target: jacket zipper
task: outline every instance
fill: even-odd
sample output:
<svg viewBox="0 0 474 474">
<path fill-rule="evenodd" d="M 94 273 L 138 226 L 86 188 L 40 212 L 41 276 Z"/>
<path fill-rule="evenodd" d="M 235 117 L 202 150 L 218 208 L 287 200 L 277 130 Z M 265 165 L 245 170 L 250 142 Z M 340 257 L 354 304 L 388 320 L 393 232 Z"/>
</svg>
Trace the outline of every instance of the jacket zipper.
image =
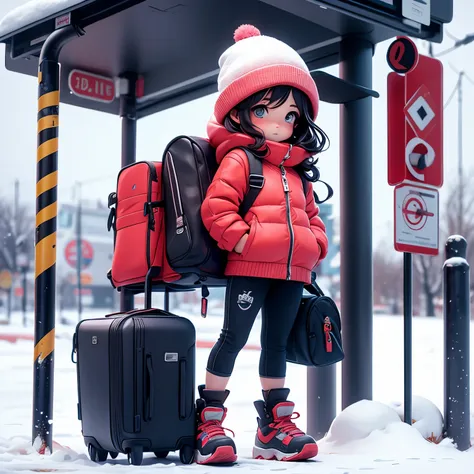
<svg viewBox="0 0 474 474">
<path fill-rule="evenodd" d="M 287 274 L 286 279 L 290 281 L 291 275 L 291 264 L 294 248 L 294 232 L 291 217 L 290 201 L 289 192 L 290 191 L 287 177 L 286 170 L 284 164 L 290 157 L 291 151 L 293 145 L 290 144 L 288 151 L 280 165 L 281 175 L 286 205 L 286 214 L 290 237 L 290 244 L 287 265 Z"/>
<path fill-rule="evenodd" d="M 176 216 L 176 234 L 182 234 L 184 230 L 184 224 L 182 204 L 180 199 L 179 186 L 176 173 L 172 155 L 168 151 L 167 157 L 167 161 L 168 171 L 170 175 L 171 179 L 171 190 L 173 203 Z"/>
</svg>

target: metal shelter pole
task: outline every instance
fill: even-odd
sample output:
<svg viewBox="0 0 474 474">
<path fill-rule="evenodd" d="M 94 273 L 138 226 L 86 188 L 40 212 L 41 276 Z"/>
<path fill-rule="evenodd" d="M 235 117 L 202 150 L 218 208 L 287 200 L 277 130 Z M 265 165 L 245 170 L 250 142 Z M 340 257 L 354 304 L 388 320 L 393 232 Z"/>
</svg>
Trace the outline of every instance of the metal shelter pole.
<svg viewBox="0 0 474 474">
<path fill-rule="evenodd" d="M 128 166 L 136 161 L 136 89 L 137 74 L 128 73 L 121 76 L 127 81 L 127 92 L 120 95 L 120 113 L 122 130 L 121 168 Z M 120 293 L 120 310 L 123 312 L 132 310 L 134 306 L 134 295 L 123 290 Z"/>
<path fill-rule="evenodd" d="M 79 181 L 76 185 L 77 192 L 76 233 L 76 264 L 77 286 L 77 290 L 78 294 L 77 298 L 78 318 L 79 323 L 82 319 L 83 306 L 82 301 L 82 232 L 82 195 L 81 184 Z"/>
<path fill-rule="evenodd" d="M 411 425 L 413 416 L 412 411 L 412 363 L 413 355 L 412 346 L 413 338 L 412 334 L 413 316 L 413 254 L 405 252 L 403 255 L 403 302 L 404 324 L 404 422 Z"/>
<path fill-rule="evenodd" d="M 322 439 L 326 434 L 336 416 L 336 365 L 324 367 L 308 367 L 307 372 L 307 433 L 312 436 L 317 440 Z"/>
<path fill-rule="evenodd" d="M 67 26 L 52 33 L 44 43 L 39 60 L 38 83 L 38 90 L 36 190 L 35 273 L 35 315 L 34 360 L 33 413 L 32 438 L 33 444 L 39 438 L 39 451 L 44 453 L 47 448 L 52 453 L 53 388 L 54 382 L 55 308 L 56 274 L 57 188 L 58 180 L 58 137 L 60 89 L 60 67 L 58 62 L 61 49 L 68 41 L 84 33 L 74 26 Z"/>
<path fill-rule="evenodd" d="M 344 341 L 345 359 L 342 364 L 342 409 L 362 399 L 372 399 L 372 364 L 373 310 L 372 283 L 372 98 L 366 98 L 340 105 L 340 222 L 340 246 L 341 260 L 340 271 L 341 311 Z M 372 89 L 372 66 L 373 44 L 361 38 L 349 37 L 341 42 L 340 78 L 350 83 Z"/>
</svg>

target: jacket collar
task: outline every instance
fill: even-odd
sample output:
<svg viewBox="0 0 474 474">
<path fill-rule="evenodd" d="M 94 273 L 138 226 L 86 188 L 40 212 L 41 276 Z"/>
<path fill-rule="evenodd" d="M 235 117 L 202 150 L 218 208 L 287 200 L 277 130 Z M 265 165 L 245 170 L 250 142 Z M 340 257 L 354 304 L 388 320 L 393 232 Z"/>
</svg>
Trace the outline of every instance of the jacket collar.
<svg viewBox="0 0 474 474">
<path fill-rule="evenodd" d="M 214 116 L 208 123 L 207 131 L 211 145 L 216 149 L 216 157 L 218 165 L 227 153 L 233 149 L 241 147 L 245 147 L 253 143 L 254 139 L 242 133 L 234 133 L 230 132 L 222 125 L 216 122 Z M 288 167 L 293 167 L 301 163 L 301 162 L 312 155 L 299 146 L 294 146 L 287 143 L 277 142 L 267 140 L 266 143 L 269 149 L 269 153 L 263 159 L 279 167 L 283 163 Z"/>
</svg>

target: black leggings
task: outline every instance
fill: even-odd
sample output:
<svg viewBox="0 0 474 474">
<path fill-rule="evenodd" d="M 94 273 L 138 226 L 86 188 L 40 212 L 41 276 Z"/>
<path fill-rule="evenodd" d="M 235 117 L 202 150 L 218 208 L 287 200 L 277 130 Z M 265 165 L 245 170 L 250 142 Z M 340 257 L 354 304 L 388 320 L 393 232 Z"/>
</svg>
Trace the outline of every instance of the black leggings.
<svg viewBox="0 0 474 474">
<path fill-rule="evenodd" d="M 225 312 L 223 328 L 219 339 L 211 351 L 207 367 L 207 371 L 215 375 L 223 377 L 229 377 L 233 370 L 236 357 L 247 341 L 258 312 L 262 308 L 261 349 L 259 368 L 260 376 L 268 378 L 284 378 L 286 374 L 286 352 L 287 340 L 296 317 L 303 290 L 302 282 L 239 276 L 230 278 L 227 285 L 225 304 Z"/>
</svg>

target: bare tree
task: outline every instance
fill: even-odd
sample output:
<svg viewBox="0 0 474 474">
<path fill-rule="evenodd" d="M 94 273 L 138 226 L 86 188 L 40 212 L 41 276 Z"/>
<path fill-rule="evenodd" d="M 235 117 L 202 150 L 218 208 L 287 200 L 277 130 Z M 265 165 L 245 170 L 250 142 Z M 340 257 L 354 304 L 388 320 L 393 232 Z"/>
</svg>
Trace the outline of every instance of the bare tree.
<svg viewBox="0 0 474 474">
<path fill-rule="evenodd" d="M 459 234 L 466 238 L 468 244 L 468 251 L 467 258 L 469 262 L 474 262 L 474 173 L 471 169 L 470 172 L 464 175 L 461 184 L 457 180 L 449 183 L 446 203 L 445 207 L 441 213 L 440 224 L 440 256 L 434 257 L 417 255 L 414 259 L 414 263 L 417 276 L 420 281 L 421 287 L 425 300 L 427 316 L 435 316 L 435 308 L 434 299 L 441 295 L 443 282 L 442 279 L 442 269 L 444 257 L 444 243 L 449 235 Z M 474 288 L 474 284 L 470 289 Z"/>
<path fill-rule="evenodd" d="M 0 202 L 0 270 L 8 270 L 13 275 L 19 272 L 18 261 L 18 256 L 20 251 L 26 255 L 29 261 L 33 260 L 34 252 L 34 236 L 35 222 L 34 218 L 25 206 L 19 206 L 16 210 L 13 204 L 3 199 Z M 12 304 L 12 291 L 8 291 L 8 306 L 7 311 L 9 320 L 10 319 Z"/>
<path fill-rule="evenodd" d="M 440 253 L 440 256 L 434 257 L 435 256 L 416 255 L 414 259 L 414 266 L 419 282 L 420 288 L 424 296 L 425 304 L 425 313 L 427 317 L 435 317 L 435 297 L 441 293 L 442 287 L 442 267 L 443 263 L 442 256 Z"/>
<path fill-rule="evenodd" d="M 443 224 L 440 229 L 443 236 L 443 243 L 450 235 L 457 234 L 461 235 L 468 241 L 467 259 L 472 265 L 474 256 L 474 171 L 472 168 L 468 173 L 464 175 L 461 185 L 456 180 L 449 185 L 446 205 L 444 212 Z M 462 198 L 462 207 L 459 206 Z"/>
<path fill-rule="evenodd" d="M 398 254 L 394 252 L 393 248 L 389 249 L 386 243 L 381 242 L 375 250 L 373 257 L 373 280 L 374 302 L 377 304 L 390 304 L 391 312 L 398 315 L 401 311 L 400 304 L 403 290 L 402 269 L 402 262 Z"/>
<path fill-rule="evenodd" d="M 6 269 L 14 273 L 18 271 L 17 259 L 20 248 L 31 260 L 34 254 L 34 233 L 35 223 L 34 218 L 25 206 L 20 206 L 16 213 L 13 204 L 5 200 L 0 200 L 0 269 Z"/>
</svg>

